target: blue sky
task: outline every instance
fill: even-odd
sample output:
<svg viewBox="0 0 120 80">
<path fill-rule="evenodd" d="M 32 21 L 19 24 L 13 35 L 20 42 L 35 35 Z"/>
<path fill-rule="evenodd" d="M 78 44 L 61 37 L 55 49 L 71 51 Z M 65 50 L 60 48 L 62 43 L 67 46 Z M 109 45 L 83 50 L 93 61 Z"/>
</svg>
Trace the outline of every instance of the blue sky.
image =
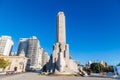
<svg viewBox="0 0 120 80">
<path fill-rule="evenodd" d="M 120 61 L 120 0 L 0 0 L 0 36 L 3 35 L 8 35 L 12 36 L 14 43 L 13 51 L 16 52 L 17 50 L 19 38 L 26 37 L 30 37 L 34 35 L 37 36 L 40 41 L 40 45 L 50 54 L 52 53 L 52 47 L 53 45 L 56 41 L 56 16 L 59 11 L 63 11 L 65 14 L 66 18 L 67 38 L 67 42 L 70 46 L 70 55 L 71 53 L 73 59 L 75 60 L 79 60 L 82 64 L 85 64 L 88 60 L 97 61 L 103 60 L 110 64 L 117 65 Z"/>
</svg>

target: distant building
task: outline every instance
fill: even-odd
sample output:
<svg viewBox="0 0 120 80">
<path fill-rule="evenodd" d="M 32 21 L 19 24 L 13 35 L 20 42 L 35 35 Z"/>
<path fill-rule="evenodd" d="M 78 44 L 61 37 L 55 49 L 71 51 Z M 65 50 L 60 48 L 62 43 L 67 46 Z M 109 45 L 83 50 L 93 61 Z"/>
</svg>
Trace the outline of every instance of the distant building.
<svg viewBox="0 0 120 80">
<path fill-rule="evenodd" d="M 38 38 L 34 36 L 30 38 L 22 38 L 20 39 L 18 48 L 17 55 L 19 55 L 19 53 L 23 50 L 25 52 L 25 56 L 28 58 L 29 58 L 27 65 L 27 69 L 30 70 L 37 70 L 41 69 L 43 65 L 43 60 L 44 62 L 43 58 L 43 54 L 44 52 L 43 48 L 40 48 L 40 43 L 38 39 L 36 39 Z"/>
<path fill-rule="evenodd" d="M 87 69 L 88 67 L 89 69 L 92 63 L 92 61 L 88 61 L 86 65 Z"/>
<path fill-rule="evenodd" d="M 13 42 L 11 37 L 9 36 L 1 36 L 0 39 L 0 54 L 8 56 L 12 53 L 11 52 L 13 46 Z"/>
<path fill-rule="evenodd" d="M 27 55 L 25 56 L 28 57 L 30 60 L 30 68 L 35 69 L 39 69 L 39 67 L 40 69 L 38 60 L 39 58 L 39 49 L 40 45 L 39 44 L 39 40 L 35 37 L 31 37 L 33 38 L 29 38 L 28 41 Z"/>
<path fill-rule="evenodd" d="M 49 60 L 49 56 L 47 52 L 44 51 L 42 55 L 42 66 L 46 65 L 46 64 Z"/>
<path fill-rule="evenodd" d="M 107 63 L 103 61 L 98 62 L 103 65 L 105 68 L 107 65 Z"/>
<path fill-rule="evenodd" d="M 28 43 L 28 38 L 20 38 L 19 43 L 17 54 L 18 56 L 19 54 L 22 50 L 25 52 L 25 57 L 27 55 L 27 51 Z"/>
</svg>

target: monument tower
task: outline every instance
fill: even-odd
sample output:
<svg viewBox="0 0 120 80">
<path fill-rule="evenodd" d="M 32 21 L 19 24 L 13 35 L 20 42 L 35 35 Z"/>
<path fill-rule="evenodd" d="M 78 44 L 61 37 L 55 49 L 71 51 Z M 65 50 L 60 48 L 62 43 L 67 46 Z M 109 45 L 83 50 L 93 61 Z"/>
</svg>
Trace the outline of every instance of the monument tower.
<svg viewBox="0 0 120 80">
<path fill-rule="evenodd" d="M 66 73 L 73 72 L 77 71 L 77 65 L 71 58 L 70 60 L 69 50 L 69 46 L 70 45 L 66 44 L 66 31 L 65 27 L 66 29 L 65 22 L 65 16 L 63 12 L 58 12 L 57 19 L 57 25 L 56 26 L 57 30 L 56 31 L 57 33 L 56 40 L 57 38 L 56 42 L 53 47 L 52 62 L 52 67 L 53 73 L 58 73 L 56 72 L 61 73 Z"/>
<path fill-rule="evenodd" d="M 66 39 L 65 26 L 65 17 L 63 12 L 59 12 L 57 16 L 57 42 L 62 43 L 66 43 Z"/>
</svg>

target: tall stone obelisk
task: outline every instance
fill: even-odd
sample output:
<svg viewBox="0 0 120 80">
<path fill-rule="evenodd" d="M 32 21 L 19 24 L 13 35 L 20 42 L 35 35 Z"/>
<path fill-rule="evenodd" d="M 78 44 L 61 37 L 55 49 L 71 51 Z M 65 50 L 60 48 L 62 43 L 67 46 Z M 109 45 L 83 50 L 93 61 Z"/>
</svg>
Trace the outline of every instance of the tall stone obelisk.
<svg viewBox="0 0 120 80">
<path fill-rule="evenodd" d="M 66 37 L 65 24 L 65 17 L 63 12 L 59 12 L 57 16 L 57 42 L 62 43 L 66 43 Z"/>
<path fill-rule="evenodd" d="M 70 68 L 68 67 L 69 65 L 69 47 L 67 43 L 66 45 L 66 37 L 65 22 L 65 16 L 63 12 L 59 12 L 57 16 L 57 26 L 56 24 L 57 31 L 56 29 L 57 33 L 57 37 L 56 35 L 57 39 L 55 46 L 54 44 L 53 54 L 53 58 L 54 68 L 53 66 L 55 72 L 55 70 L 56 70 L 60 72 L 64 72 L 68 69 L 66 68 Z"/>
<path fill-rule="evenodd" d="M 56 26 L 57 30 L 56 31 L 57 33 L 56 40 L 57 38 L 56 42 L 53 47 L 52 62 L 52 69 L 53 73 L 63 73 L 61 74 L 66 73 L 70 73 L 72 70 L 74 72 L 76 68 L 75 69 L 76 65 L 73 61 L 73 60 L 70 59 L 69 52 L 69 46 L 70 45 L 66 44 L 66 31 L 65 27 L 66 29 L 65 22 L 65 16 L 63 12 L 59 12 L 57 16 L 57 25 Z"/>
</svg>

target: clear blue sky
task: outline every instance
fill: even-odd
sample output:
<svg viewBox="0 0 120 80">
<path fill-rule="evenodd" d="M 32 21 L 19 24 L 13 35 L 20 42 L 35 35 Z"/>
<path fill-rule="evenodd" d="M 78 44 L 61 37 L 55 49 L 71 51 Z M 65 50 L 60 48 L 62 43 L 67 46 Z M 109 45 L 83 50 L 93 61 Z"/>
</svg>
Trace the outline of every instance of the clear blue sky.
<svg viewBox="0 0 120 80">
<path fill-rule="evenodd" d="M 14 43 L 13 51 L 17 51 L 18 44 L 19 38 L 25 37 L 29 37 L 34 35 L 37 36 L 40 41 L 40 45 L 50 54 L 52 53 L 52 47 L 53 45 L 56 41 L 56 16 L 59 11 L 63 11 L 64 12 L 66 17 L 67 37 L 67 42 L 70 46 L 70 53 L 72 56 L 74 60 L 78 60 L 83 64 L 85 64 L 88 60 L 97 61 L 103 60 L 110 64 L 117 65 L 120 61 L 120 0 L 0 0 L 0 36 L 3 35 L 8 35 L 12 36 Z"/>
</svg>

